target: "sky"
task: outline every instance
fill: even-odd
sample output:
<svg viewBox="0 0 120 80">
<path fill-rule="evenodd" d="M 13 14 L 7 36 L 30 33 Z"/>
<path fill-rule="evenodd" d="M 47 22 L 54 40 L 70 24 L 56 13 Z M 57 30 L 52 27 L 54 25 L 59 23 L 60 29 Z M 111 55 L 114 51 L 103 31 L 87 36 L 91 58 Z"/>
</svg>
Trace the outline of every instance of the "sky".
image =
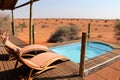
<svg viewBox="0 0 120 80">
<path fill-rule="evenodd" d="M 96 19 L 120 19 L 120 0 L 41 0 L 39 1 L 34 3 L 33 6 L 33 18 L 79 18 Z M 29 18 L 29 9 L 30 5 L 27 5 L 27 6 L 20 8 L 19 8 L 15 10 L 14 11 L 15 18 Z M 18 3 L 15 5 L 20 5 L 20 4 L 30 0 L 18 0 Z"/>
</svg>

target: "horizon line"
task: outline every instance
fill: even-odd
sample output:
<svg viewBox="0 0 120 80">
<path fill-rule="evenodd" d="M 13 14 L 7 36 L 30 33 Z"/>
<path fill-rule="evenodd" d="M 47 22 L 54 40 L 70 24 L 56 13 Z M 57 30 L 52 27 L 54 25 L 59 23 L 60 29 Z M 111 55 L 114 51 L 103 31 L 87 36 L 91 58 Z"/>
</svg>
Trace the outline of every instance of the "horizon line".
<svg viewBox="0 0 120 80">
<path fill-rule="evenodd" d="M 32 18 L 35 19 L 74 19 L 72 20 L 77 19 L 82 19 L 85 20 L 83 19 L 92 20 L 120 20 L 120 19 L 109 19 L 97 18 Z M 28 18 L 14 18 L 17 19 L 30 19 Z"/>
</svg>

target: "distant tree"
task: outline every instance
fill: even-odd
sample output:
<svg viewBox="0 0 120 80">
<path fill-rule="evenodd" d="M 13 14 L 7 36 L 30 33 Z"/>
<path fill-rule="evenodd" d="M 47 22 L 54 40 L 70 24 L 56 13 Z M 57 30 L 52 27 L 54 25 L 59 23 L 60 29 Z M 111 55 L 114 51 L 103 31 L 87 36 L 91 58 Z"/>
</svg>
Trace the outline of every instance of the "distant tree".
<svg viewBox="0 0 120 80">
<path fill-rule="evenodd" d="M 77 24 L 71 23 L 68 24 L 71 26 L 73 26 Z"/>
<path fill-rule="evenodd" d="M 10 14 L 5 13 L 1 13 L 0 11 L 0 33 L 4 31 L 8 31 L 6 32 L 11 33 L 12 29 L 11 28 L 11 18 Z"/>
<path fill-rule="evenodd" d="M 22 22 L 24 23 L 20 23 L 19 26 L 21 31 L 22 31 L 24 30 L 22 29 L 27 27 L 26 23 Z"/>
<path fill-rule="evenodd" d="M 56 23 L 58 20 L 59 19 L 56 19 Z"/>
<path fill-rule="evenodd" d="M 115 38 L 118 40 L 120 40 L 120 20 L 117 20 L 114 28 L 115 32 Z"/>
<path fill-rule="evenodd" d="M 109 25 L 108 24 L 104 24 L 105 27 L 109 27 Z"/>
<path fill-rule="evenodd" d="M 43 28 L 48 27 L 48 25 L 46 24 L 44 24 L 40 27 Z"/>
<path fill-rule="evenodd" d="M 108 21 L 109 20 L 104 20 L 104 23 L 107 23 Z"/>
</svg>

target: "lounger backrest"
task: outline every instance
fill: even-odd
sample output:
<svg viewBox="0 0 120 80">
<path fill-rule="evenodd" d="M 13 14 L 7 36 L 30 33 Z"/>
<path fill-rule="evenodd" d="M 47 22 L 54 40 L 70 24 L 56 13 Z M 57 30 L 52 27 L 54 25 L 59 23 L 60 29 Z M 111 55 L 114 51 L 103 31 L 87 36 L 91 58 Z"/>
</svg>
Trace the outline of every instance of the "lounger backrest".
<svg viewBox="0 0 120 80">
<path fill-rule="evenodd" d="M 6 40 L 5 44 L 5 48 L 8 52 L 10 54 L 14 56 L 14 58 L 18 59 L 20 57 L 17 57 L 21 54 L 18 53 L 18 50 L 20 50 L 20 48 L 16 46 L 8 40 Z"/>
<path fill-rule="evenodd" d="M 6 40 L 5 44 L 5 48 L 6 47 L 12 51 L 15 52 L 17 52 L 17 49 L 21 49 L 15 45 L 8 40 Z"/>
<path fill-rule="evenodd" d="M 7 39 L 8 39 L 7 32 L 3 32 L 1 38 L 1 39 L 4 44 Z"/>
</svg>

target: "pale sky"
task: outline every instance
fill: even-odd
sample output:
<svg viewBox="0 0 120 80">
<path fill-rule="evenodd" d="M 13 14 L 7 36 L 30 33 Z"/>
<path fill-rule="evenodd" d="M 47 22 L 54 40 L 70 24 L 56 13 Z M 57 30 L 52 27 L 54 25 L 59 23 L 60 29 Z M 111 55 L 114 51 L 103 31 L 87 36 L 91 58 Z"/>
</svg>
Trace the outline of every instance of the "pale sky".
<svg viewBox="0 0 120 80">
<path fill-rule="evenodd" d="M 34 3 L 33 6 L 33 18 L 79 18 L 96 19 L 120 19 L 120 0 L 41 0 L 39 1 Z M 18 9 L 17 8 L 14 12 L 15 18 L 29 18 L 29 5 L 26 6 Z M 30 1 L 28 0 L 18 0 L 17 6 L 18 5 L 27 1 Z"/>
</svg>

